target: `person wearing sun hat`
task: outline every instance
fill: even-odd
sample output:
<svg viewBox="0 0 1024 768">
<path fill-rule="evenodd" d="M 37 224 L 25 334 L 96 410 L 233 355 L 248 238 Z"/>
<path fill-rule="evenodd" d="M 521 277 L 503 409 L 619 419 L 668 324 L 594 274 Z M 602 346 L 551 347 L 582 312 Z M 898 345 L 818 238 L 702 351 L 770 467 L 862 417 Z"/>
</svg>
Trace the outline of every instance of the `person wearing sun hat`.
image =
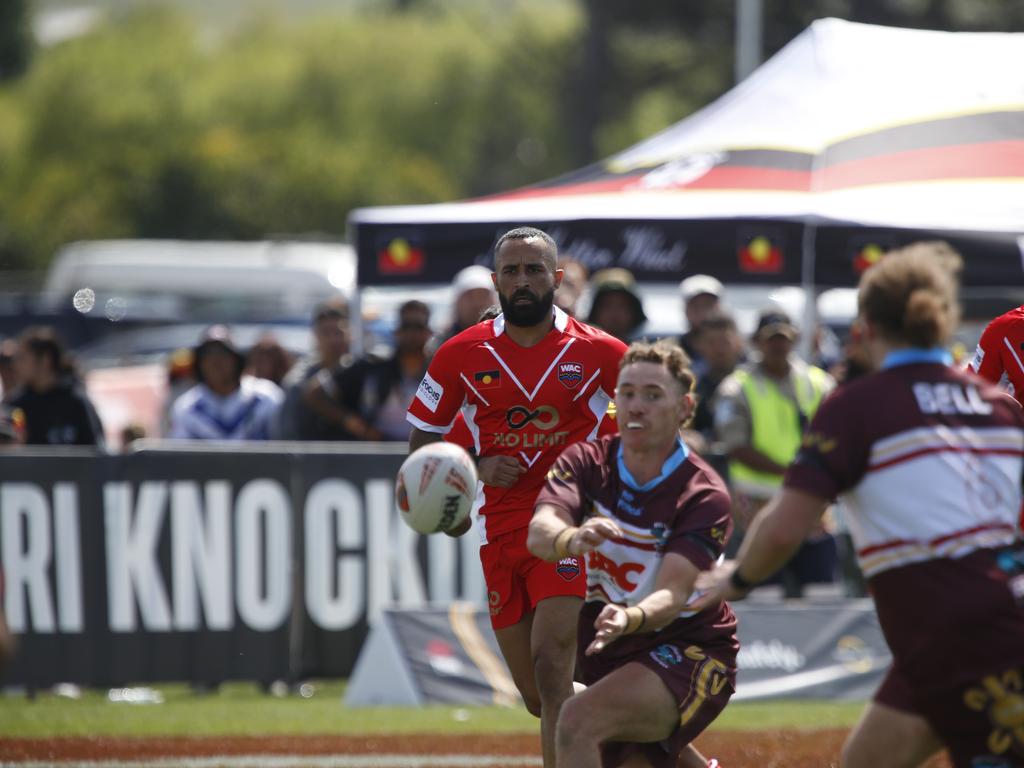
<svg viewBox="0 0 1024 768">
<path fill-rule="evenodd" d="M 624 342 L 629 342 L 635 337 L 647 320 L 634 276 L 629 270 L 622 268 L 608 268 L 595 273 L 591 280 L 592 297 L 587 323 L 597 327 Z"/>
</svg>

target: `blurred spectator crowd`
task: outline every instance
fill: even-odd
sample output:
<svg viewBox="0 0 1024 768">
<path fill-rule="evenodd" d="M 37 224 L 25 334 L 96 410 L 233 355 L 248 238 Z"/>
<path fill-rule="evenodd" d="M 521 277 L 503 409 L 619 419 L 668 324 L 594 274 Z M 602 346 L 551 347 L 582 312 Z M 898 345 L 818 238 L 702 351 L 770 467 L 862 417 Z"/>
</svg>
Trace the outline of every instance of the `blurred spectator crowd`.
<svg viewBox="0 0 1024 768">
<path fill-rule="evenodd" d="M 399 305 L 389 350 L 353 355 L 350 307 L 340 299 L 317 306 L 311 314 L 312 352 L 298 361 L 273 335 L 265 335 L 247 350 L 239 347 L 227 326 L 209 326 L 194 347 L 176 350 L 166 363 L 167 393 L 160 435 L 148 434 L 140 424 L 129 424 L 119 435 L 123 449 L 145 437 L 195 440 L 406 441 L 411 427 L 404 417 L 435 349 L 444 340 L 499 311 L 489 269 L 473 265 L 461 271 L 453 282 L 452 322 L 445 328 L 435 327 L 428 304 L 412 298 Z M 864 371 L 854 331 L 838 359 L 803 359 L 796 353 L 800 330 L 790 317 L 774 305 L 763 309 L 753 334 L 745 339 L 729 309 L 726 288 L 714 277 L 694 274 L 679 285 L 679 300 L 687 331 L 674 339 L 689 355 L 696 378 L 697 409 L 693 421 L 682 430 L 683 439 L 714 462 L 731 483 L 739 535 L 778 486 L 821 399 L 838 384 Z M 0 343 L 0 445 L 93 446 L 106 449 L 99 417 L 64 346 L 49 327 L 34 327 Z M 583 320 L 627 342 L 640 336 L 646 319 L 642 298 L 631 272 L 617 267 L 590 275 L 580 263 L 567 258 L 558 263 L 565 277 L 554 298 L 559 307 L 576 316 L 584 294 L 591 298 Z M 807 583 L 830 582 L 853 561 L 840 511 L 808 539 L 800 553 L 777 579 L 788 596 L 799 596 Z M 859 595 L 861 587 L 853 575 L 849 591 Z"/>
</svg>

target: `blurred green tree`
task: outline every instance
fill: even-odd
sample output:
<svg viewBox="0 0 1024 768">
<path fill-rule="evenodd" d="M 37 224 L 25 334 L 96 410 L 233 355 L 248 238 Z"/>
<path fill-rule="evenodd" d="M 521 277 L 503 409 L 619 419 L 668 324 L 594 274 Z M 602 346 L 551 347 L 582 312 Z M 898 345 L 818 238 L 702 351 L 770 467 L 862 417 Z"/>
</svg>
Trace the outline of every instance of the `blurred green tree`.
<svg viewBox="0 0 1024 768">
<path fill-rule="evenodd" d="M 436 201 L 493 191 L 566 169 L 569 161 L 560 135 L 558 97 L 566 88 L 561 75 L 578 16 L 565 12 L 543 16 L 514 13 L 495 20 L 468 8 L 450 14 L 435 7 L 399 16 L 368 12 L 287 19 L 268 12 L 215 37 L 184 13 L 166 8 L 136 10 L 117 16 L 87 35 L 43 51 L 31 73 L 0 93 L 0 267 L 45 265 L 58 246 L 71 240 L 110 237 L 256 238 L 274 234 L 314 232 L 343 237 L 348 210 L 363 205 Z"/>
<path fill-rule="evenodd" d="M 33 47 L 29 0 L 3 0 L 0 4 L 0 82 L 20 77 L 28 68 L 32 57 Z"/>
<path fill-rule="evenodd" d="M 0 268 L 44 266 L 63 242 L 102 237 L 256 238 L 274 234 L 315 232 L 343 237 L 348 213 L 355 206 L 428 202 L 481 195 L 536 182 L 613 153 L 691 113 L 727 90 L 732 83 L 734 1 L 606 0 L 409 0 L 398 4 L 374 2 L 292 16 L 262 10 L 241 23 L 217 26 L 174 7 L 128 4 L 82 37 L 40 50 L 24 76 L 0 85 Z M 765 55 L 773 53 L 819 16 L 834 15 L 865 21 L 953 29 L 1009 29 L 1024 26 L 1024 4 L 997 0 L 811 0 L 765 0 Z M 6 12 L 26 0 L 9 0 L 0 6 Z M 12 29 L 1 17 L 0 38 Z"/>
</svg>

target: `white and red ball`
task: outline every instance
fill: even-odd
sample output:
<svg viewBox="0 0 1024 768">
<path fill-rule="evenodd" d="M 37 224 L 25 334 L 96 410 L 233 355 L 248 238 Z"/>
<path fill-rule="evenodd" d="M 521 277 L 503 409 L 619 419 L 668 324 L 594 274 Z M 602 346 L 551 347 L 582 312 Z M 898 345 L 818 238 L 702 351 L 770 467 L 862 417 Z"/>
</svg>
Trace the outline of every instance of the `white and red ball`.
<svg viewBox="0 0 1024 768">
<path fill-rule="evenodd" d="M 409 455 L 400 468 L 396 480 L 396 502 L 404 522 L 415 531 L 425 534 L 450 531 L 464 521 L 469 515 L 477 493 L 478 478 L 475 464 L 466 450 L 452 443 L 434 442 L 420 448 Z"/>
</svg>

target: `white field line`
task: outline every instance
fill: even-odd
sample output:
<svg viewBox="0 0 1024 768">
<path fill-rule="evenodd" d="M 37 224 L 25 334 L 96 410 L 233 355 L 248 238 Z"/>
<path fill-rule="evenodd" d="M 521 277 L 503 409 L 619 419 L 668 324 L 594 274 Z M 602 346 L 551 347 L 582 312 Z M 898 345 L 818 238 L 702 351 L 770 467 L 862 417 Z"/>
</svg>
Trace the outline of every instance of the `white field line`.
<svg viewBox="0 0 1024 768">
<path fill-rule="evenodd" d="M 0 765 L 15 768 L 305 768 L 484 768 L 488 766 L 542 766 L 542 760 L 528 756 L 493 756 L 460 754 L 432 755 L 379 754 L 375 755 L 333 755 L 285 756 L 249 755 L 198 757 L 166 757 L 147 760 L 109 760 L 4 762 Z"/>
</svg>

